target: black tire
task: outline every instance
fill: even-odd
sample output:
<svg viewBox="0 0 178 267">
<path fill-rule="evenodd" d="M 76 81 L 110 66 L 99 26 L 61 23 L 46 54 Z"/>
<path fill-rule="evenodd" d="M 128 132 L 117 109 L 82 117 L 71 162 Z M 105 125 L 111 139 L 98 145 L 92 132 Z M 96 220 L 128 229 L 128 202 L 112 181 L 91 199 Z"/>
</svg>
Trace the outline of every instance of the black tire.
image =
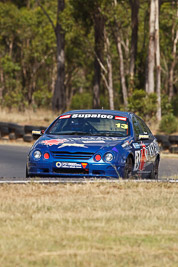
<svg viewBox="0 0 178 267">
<path fill-rule="evenodd" d="M 6 126 L 2 126 L 1 129 L 1 135 L 2 137 L 8 135 L 9 133 L 9 128 Z"/>
<path fill-rule="evenodd" d="M 24 134 L 24 126 L 20 126 L 20 124 L 15 130 L 16 139 L 17 138 L 23 138 Z"/>
<path fill-rule="evenodd" d="M 32 135 L 26 134 L 23 136 L 23 140 L 26 142 L 32 142 L 33 138 Z"/>
<path fill-rule="evenodd" d="M 8 123 L 9 133 L 15 133 L 15 130 L 20 126 L 18 124 L 12 123 Z"/>
<path fill-rule="evenodd" d="M 8 123 L 4 122 L 0 122 L 0 130 L 1 128 L 2 127 L 8 127 Z"/>
<path fill-rule="evenodd" d="M 159 162 L 158 157 L 155 161 L 155 164 L 154 162 L 152 170 L 149 176 L 149 179 L 158 180 L 158 176 Z"/>
<path fill-rule="evenodd" d="M 169 141 L 164 141 L 163 143 L 162 141 L 162 146 L 163 150 L 165 150 L 169 149 L 171 145 Z"/>
<path fill-rule="evenodd" d="M 26 165 L 26 178 L 30 178 L 27 167 Z"/>
<path fill-rule="evenodd" d="M 16 136 L 15 133 L 11 132 L 10 134 L 9 132 L 9 140 L 16 140 Z"/>
<path fill-rule="evenodd" d="M 156 138 L 159 143 L 168 142 L 169 142 L 169 136 L 165 135 L 155 135 Z"/>
<path fill-rule="evenodd" d="M 30 175 L 29 176 L 28 170 L 26 165 L 26 176 L 27 180 L 29 178 L 34 178 L 36 176 Z"/>
<path fill-rule="evenodd" d="M 124 173 L 123 178 L 125 179 L 129 179 L 133 177 L 133 161 L 131 157 L 132 156 L 128 156 L 127 161 L 126 159 L 126 163 L 124 169 Z"/>
<path fill-rule="evenodd" d="M 163 147 L 161 143 L 157 144 L 159 145 L 159 150 L 162 151 L 163 151 Z"/>
<path fill-rule="evenodd" d="M 39 130 L 39 126 L 27 125 L 25 125 L 24 128 L 25 134 L 31 134 L 33 130 Z"/>
<path fill-rule="evenodd" d="M 178 147 L 171 146 L 169 149 L 170 153 L 173 153 L 178 154 Z"/>
<path fill-rule="evenodd" d="M 170 143 L 174 144 L 178 144 L 178 135 L 173 135 L 168 137 L 170 138 L 169 139 Z"/>
</svg>

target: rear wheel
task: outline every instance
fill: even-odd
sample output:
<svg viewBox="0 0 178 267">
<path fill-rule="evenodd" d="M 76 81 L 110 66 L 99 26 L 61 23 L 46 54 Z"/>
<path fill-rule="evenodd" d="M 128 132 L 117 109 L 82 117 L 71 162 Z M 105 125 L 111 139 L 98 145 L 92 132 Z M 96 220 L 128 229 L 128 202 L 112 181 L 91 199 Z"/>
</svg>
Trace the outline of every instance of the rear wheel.
<svg viewBox="0 0 178 267">
<path fill-rule="evenodd" d="M 133 162 L 131 157 L 129 156 L 126 161 L 126 163 L 124 169 L 124 173 L 123 178 L 125 179 L 129 179 L 133 177 Z"/>
<path fill-rule="evenodd" d="M 159 161 L 160 160 L 156 159 L 151 172 L 150 175 L 151 176 L 148 178 L 153 179 L 157 180 L 158 179 L 158 175 Z"/>
</svg>

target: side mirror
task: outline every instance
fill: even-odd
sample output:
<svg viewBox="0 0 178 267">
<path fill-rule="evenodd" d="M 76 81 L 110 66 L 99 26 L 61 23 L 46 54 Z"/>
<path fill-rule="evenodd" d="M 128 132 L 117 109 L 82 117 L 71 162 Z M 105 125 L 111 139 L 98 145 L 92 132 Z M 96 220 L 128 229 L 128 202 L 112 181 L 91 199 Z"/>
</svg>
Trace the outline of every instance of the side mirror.
<svg viewBox="0 0 178 267">
<path fill-rule="evenodd" d="M 149 139 L 149 135 L 147 134 L 140 135 L 142 134 L 140 134 L 138 138 L 140 140 L 144 140 Z"/>
</svg>

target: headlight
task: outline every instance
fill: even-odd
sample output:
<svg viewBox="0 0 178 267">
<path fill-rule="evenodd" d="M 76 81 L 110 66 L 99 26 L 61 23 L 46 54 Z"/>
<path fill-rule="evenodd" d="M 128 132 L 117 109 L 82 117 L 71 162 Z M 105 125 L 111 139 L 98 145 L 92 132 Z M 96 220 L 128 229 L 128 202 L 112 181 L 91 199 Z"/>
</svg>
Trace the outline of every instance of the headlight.
<svg viewBox="0 0 178 267">
<path fill-rule="evenodd" d="M 114 157 L 112 153 L 106 153 L 104 156 L 104 161 L 107 162 L 111 162 L 112 161 Z"/>
<path fill-rule="evenodd" d="M 36 150 L 33 155 L 35 159 L 40 159 L 42 154 L 41 153 L 40 151 Z"/>
</svg>

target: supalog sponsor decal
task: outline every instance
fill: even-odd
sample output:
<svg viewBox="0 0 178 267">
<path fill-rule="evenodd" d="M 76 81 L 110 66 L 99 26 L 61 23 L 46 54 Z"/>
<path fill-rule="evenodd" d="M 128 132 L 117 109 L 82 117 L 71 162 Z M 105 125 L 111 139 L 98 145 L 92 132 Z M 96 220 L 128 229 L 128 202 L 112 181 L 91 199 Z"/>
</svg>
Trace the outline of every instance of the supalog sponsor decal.
<svg viewBox="0 0 178 267">
<path fill-rule="evenodd" d="M 99 114 L 101 113 L 95 114 L 89 114 L 91 113 L 84 114 L 80 113 L 82 114 L 73 114 L 72 113 L 71 118 L 94 118 L 109 119 L 113 119 L 117 120 L 126 121 L 127 119 L 126 117 L 118 116 L 111 115 L 107 114 Z"/>
<path fill-rule="evenodd" d="M 82 164 L 81 163 L 77 163 L 65 162 L 56 162 L 56 167 L 59 168 L 67 168 L 72 169 L 70 168 L 79 169 L 83 168 Z"/>
<path fill-rule="evenodd" d="M 86 114 L 72 114 L 71 118 L 74 118 L 72 119 L 77 118 L 102 118 L 105 119 L 103 118 L 109 119 L 113 119 L 114 116 L 113 115 L 103 114 L 92 114 L 88 113 Z"/>
</svg>

